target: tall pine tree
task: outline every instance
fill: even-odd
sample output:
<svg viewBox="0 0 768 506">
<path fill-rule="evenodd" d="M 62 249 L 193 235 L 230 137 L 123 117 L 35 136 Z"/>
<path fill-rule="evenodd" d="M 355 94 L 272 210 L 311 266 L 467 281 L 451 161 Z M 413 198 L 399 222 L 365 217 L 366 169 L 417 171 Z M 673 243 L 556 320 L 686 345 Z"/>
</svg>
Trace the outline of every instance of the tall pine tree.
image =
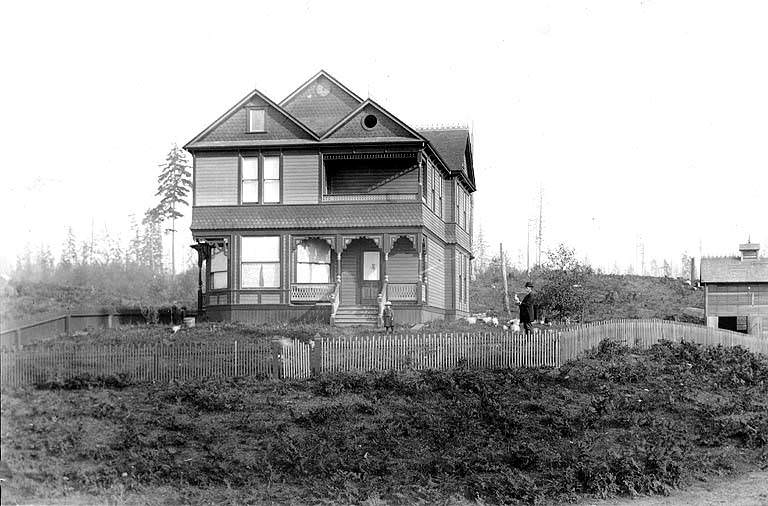
<svg viewBox="0 0 768 506">
<path fill-rule="evenodd" d="M 160 165 L 161 173 L 158 177 L 158 188 L 156 196 L 162 197 L 159 204 L 145 213 L 144 224 L 160 223 L 170 219 L 172 223 L 171 228 L 165 231 L 171 233 L 171 256 L 172 274 L 175 275 L 175 221 L 184 215 L 177 208 L 182 205 L 188 206 L 187 196 L 192 186 L 190 167 L 189 162 L 184 151 L 175 144 L 167 156 L 164 164 Z"/>
</svg>

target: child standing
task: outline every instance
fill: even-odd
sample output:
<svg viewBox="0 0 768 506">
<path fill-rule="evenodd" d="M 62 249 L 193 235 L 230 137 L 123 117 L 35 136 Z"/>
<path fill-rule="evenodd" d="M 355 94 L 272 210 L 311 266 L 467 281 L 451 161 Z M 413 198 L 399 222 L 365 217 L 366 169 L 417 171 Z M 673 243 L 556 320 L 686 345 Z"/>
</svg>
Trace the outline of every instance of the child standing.
<svg viewBox="0 0 768 506">
<path fill-rule="evenodd" d="M 394 314 L 392 309 L 392 305 L 390 301 L 387 301 L 384 308 L 382 316 L 383 316 L 383 322 L 386 333 L 394 332 Z"/>
</svg>

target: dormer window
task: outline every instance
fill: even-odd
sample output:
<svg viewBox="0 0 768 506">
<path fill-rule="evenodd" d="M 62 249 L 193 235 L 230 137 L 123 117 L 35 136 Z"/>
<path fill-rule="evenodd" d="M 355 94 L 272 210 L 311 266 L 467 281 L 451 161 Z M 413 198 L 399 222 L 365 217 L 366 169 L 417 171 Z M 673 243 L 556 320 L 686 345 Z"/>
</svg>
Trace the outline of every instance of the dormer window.
<svg viewBox="0 0 768 506">
<path fill-rule="evenodd" d="M 247 109 L 247 129 L 248 133 L 258 133 L 265 132 L 265 109 Z"/>
</svg>

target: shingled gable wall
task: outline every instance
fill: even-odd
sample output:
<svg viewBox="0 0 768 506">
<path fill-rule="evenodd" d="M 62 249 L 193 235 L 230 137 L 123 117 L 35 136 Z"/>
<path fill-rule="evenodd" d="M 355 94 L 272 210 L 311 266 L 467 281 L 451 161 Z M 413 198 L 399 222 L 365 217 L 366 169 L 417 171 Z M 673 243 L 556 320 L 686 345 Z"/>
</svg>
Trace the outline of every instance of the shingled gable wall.
<svg viewBox="0 0 768 506">
<path fill-rule="evenodd" d="M 361 101 L 348 93 L 330 79 L 323 75 L 319 75 L 304 86 L 290 97 L 281 103 L 281 107 L 317 134 L 322 135 L 344 118 L 360 105 Z M 327 91 L 326 95 L 318 94 L 318 85 L 322 86 L 323 92 Z"/>
<path fill-rule="evenodd" d="M 372 104 L 369 104 L 364 107 L 341 126 L 325 138 L 327 139 L 354 138 L 398 138 L 416 139 L 416 137 L 389 117 Z M 362 119 L 369 114 L 376 116 L 378 122 L 376 126 L 370 129 L 364 128 L 362 123 Z"/>
<path fill-rule="evenodd" d="M 212 129 L 212 130 L 198 140 L 198 142 L 220 142 L 224 141 L 233 142 L 241 141 L 246 142 L 257 140 L 313 140 L 312 136 L 279 110 L 277 110 L 260 97 L 254 96 Z M 264 108 L 266 112 L 265 133 L 247 133 L 246 110 L 251 107 Z"/>
</svg>

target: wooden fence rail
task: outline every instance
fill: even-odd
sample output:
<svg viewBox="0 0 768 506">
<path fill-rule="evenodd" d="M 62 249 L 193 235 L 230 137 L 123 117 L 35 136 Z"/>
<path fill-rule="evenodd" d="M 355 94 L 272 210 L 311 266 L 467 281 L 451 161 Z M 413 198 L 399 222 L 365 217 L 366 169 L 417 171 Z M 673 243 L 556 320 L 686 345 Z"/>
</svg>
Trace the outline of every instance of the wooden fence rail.
<svg viewBox="0 0 768 506">
<path fill-rule="evenodd" d="M 768 339 L 690 324 L 657 320 L 614 320 L 576 326 L 557 332 L 537 333 L 527 337 L 518 333 L 452 333 L 401 335 L 377 335 L 349 338 L 318 339 L 310 343 L 284 339 L 272 341 L 219 341 L 142 344 L 60 344 L 44 343 L 0 350 L 0 382 L 4 386 L 14 386 L 66 379 L 82 374 L 110 376 L 122 374 L 132 381 L 160 381 L 183 380 L 206 377 L 228 377 L 247 376 L 281 378 L 305 378 L 314 374 L 412 369 L 448 369 L 461 364 L 471 368 L 557 367 L 595 347 L 605 338 L 645 349 L 663 339 L 675 342 L 687 341 L 705 345 L 742 346 L 754 352 L 768 354 Z"/>
<path fill-rule="evenodd" d="M 118 313 L 94 313 L 61 315 L 41 321 L 26 324 L 16 328 L 0 330 L 0 347 L 28 345 L 34 342 L 49 340 L 65 335 L 96 328 L 112 328 L 118 325 L 144 323 L 145 319 L 140 310 Z"/>
</svg>

